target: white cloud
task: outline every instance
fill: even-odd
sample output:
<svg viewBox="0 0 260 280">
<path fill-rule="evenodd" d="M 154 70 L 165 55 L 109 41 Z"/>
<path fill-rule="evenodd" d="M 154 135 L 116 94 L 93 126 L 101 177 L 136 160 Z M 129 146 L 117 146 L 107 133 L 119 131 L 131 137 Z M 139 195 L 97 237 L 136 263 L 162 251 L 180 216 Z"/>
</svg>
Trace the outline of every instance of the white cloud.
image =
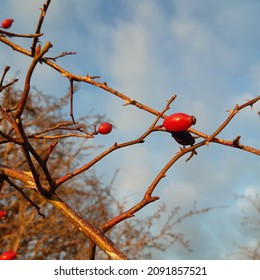
<svg viewBox="0 0 260 280">
<path fill-rule="evenodd" d="M 136 82 L 142 80 L 145 74 L 147 76 L 147 66 L 149 60 L 148 53 L 148 45 L 149 43 L 147 30 L 142 25 L 134 24 L 121 23 L 119 26 L 114 38 L 114 44 L 115 48 L 113 57 L 111 57 L 112 70 L 118 79 L 123 82 L 127 80 L 132 82 L 131 89 Z M 126 89 L 130 84 L 126 85 Z"/>
<path fill-rule="evenodd" d="M 259 80 L 260 74 L 260 63 L 258 60 L 253 64 L 252 64 L 251 68 L 249 70 L 249 76 L 252 82 L 253 86 L 253 88 L 259 91 L 260 87 L 260 78 Z"/>
</svg>

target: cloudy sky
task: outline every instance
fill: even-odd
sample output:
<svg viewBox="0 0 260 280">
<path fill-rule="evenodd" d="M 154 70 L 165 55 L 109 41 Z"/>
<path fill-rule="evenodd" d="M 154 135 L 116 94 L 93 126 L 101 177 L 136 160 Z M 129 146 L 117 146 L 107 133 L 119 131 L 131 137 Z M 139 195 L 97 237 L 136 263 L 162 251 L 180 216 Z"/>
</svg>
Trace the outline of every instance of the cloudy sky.
<svg viewBox="0 0 260 280">
<path fill-rule="evenodd" d="M 79 54 L 61 59 L 57 62 L 69 71 L 79 75 L 100 75 L 102 80 L 115 89 L 157 110 L 162 110 L 167 101 L 173 94 L 177 94 L 177 98 L 168 113 L 181 111 L 197 116 L 196 129 L 209 134 L 215 130 L 227 117 L 229 109 L 259 95 L 260 79 L 260 39 L 259 35 L 260 17 L 260 2 L 256 0 L 207 1 L 203 0 L 131 0 L 97 0 L 73 1 L 65 0 L 52 2 L 43 26 L 44 35 L 41 39 L 42 45 L 51 40 L 53 46 L 48 56 L 57 55 L 64 51 L 74 51 Z M 158 228 L 167 218 L 172 209 L 179 206 L 183 213 L 192 209 L 195 202 L 197 208 L 220 206 L 205 214 L 195 216 L 176 226 L 176 231 L 185 233 L 194 251 L 189 252 L 181 246 L 170 247 L 165 253 L 154 253 L 154 258 L 163 259 L 225 259 L 240 258 L 237 245 L 255 246 L 260 232 L 241 224 L 242 216 L 255 216 L 254 209 L 243 200 L 236 200 L 234 195 L 252 195 L 260 191 L 259 158 L 255 155 L 215 144 L 211 144 L 198 150 L 198 155 L 186 164 L 185 158 L 179 160 L 172 168 L 158 186 L 155 194 L 160 196 L 160 200 L 138 213 L 137 217 L 152 215 L 158 208 L 161 203 L 165 203 L 168 211 L 161 218 Z M 179 145 L 166 133 L 153 133 L 144 144 L 117 151 L 96 166 L 96 173 L 102 176 L 104 182 L 110 180 L 116 169 L 121 168 L 113 186 L 118 197 L 127 197 L 126 207 L 130 207 L 140 199 L 147 188 L 164 165 L 179 149 Z M 122 100 L 83 83 L 75 96 L 76 119 L 89 113 L 105 114 L 116 125 L 116 129 L 108 136 L 99 136 L 89 142 L 104 145 L 104 149 L 114 143 L 134 139 L 146 130 L 155 118 L 135 107 L 123 106 Z M 33 33 L 37 22 L 42 1 L 24 0 L 1 0 L 0 18 L 15 18 L 12 32 L 23 33 Z M 260 109 L 259 103 L 253 109 L 247 108 L 239 113 L 219 136 L 224 139 L 231 140 L 240 135 L 243 144 L 259 148 L 259 128 L 260 120 L 257 113 Z M 44 65 L 39 65 L 34 74 L 32 82 L 37 88 L 49 94 L 61 96 L 68 90 L 68 81 L 53 70 Z M 31 60 L 11 51 L 11 49 L 0 44 L 0 65 L 2 70 L 6 64 L 12 66 L 9 77 L 13 77 L 19 72 L 18 88 L 23 86 L 24 74 Z M 13 40 L 27 48 L 31 43 L 17 38 Z"/>
</svg>

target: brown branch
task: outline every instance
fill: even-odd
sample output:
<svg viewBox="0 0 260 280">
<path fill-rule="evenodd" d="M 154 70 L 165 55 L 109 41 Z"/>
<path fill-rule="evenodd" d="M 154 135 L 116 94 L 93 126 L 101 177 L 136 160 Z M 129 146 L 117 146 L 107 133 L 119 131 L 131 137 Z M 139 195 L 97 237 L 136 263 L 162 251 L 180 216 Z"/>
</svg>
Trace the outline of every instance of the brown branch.
<svg viewBox="0 0 260 280">
<path fill-rule="evenodd" d="M 77 213 L 63 201 L 54 193 L 45 193 L 44 196 L 53 206 L 63 214 L 66 218 L 70 220 L 73 225 L 74 225 L 94 242 L 103 250 L 113 259 L 118 259 L 123 260 L 128 258 L 116 247 L 116 245 L 109 239 L 96 227 L 80 217 Z M 25 197 L 31 204 L 37 208 L 39 213 L 39 207 L 31 201 L 28 197 L 14 182 L 10 180 L 7 176 L 9 176 L 24 183 L 28 186 L 29 182 L 35 186 L 35 178 L 34 178 L 25 172 L 15 169 L 11 169 L 4 167 L 0 166 L 0 171 L 5 175 L 4 179 L 9 183 Z"/>
<path fill-rule="evenodd" d="M 16 83 L 19 79 L 14 79 L 14 80 L 7 84 L 3 86 L 0 86 L 0 92 L 4 90 L 6 88 Z"/>
<path fill-rule="evenodd" d="M 11 180 L 10 179 L 10 178 L 6 176 L 5 179 L 6 182 L 8 183 L 19 192 L 23 195 L 28 202 L 37 210 L 38 214 L 44 218 L 45 218 L 45 215 L 40 212 L 40 207 L 31 200 L 24 191 Z"/>
<path fill-rule="evenodd" d="M 49 158 L 52 152 L 58 143 L 58 141 L 56 141 L 52 143 L 49 147 L 47 153 L 43 159 L 44 164 L 46 165 Z"/>
<path fill-rule="evenodd" d="M 75 125 L 75 121 L 73 113 L 73 96 L 74 94 L 73 81 L 72 79 L 69 80 L 70 84 L 70 115 L 72 119 L 72 121 Z"/>
<path fill-rule="evenodd" d="M 47 42 L 40 52 L 39 54 L 34 57 L 30 66 L 27 73 L 24 88 L 23 93 L 20 101 L 18 105 L 16 114 L 16 118 L 20 118 L 23 112 L 27 99 L 30 89 L 30 82 L 32 75 L 33 72 L 37 64 L 45 53 L 52 47 L 52 44 L 49 42 Z"/>
<path fill-rule="evenodd" d="M 108 221 L 100 227 L 102 231 L 106 232 L 106 231 L 110 229 L 120 222 L 128 218 L 133 217 L 135 213 L 144 207 L 148 204 L 154 201 L 159 199 L 160 198 L 156 196 L 152 196 L 154 190 L 160 181 L 164 178 L 165 178 L 167 172 L 174 163 L 180 158 L 187 153 L 188 153 L 205 144 L 205 140 L 195 145 L 188 148 L 184 148 L 181 150 L 173 157 L 171 159 L 161 170 L 148 188 L 144 195 L 143 199 L 134 206 L 129 209 L 121 214 L 115 217 Z"/>
<path fill-rule="evenodd" d="M 4 69 L 3 75 L 2 75 L 0 83 L 0 86 L 1 88 L 5 77 L 7 73 L 10 69 L 10 66 L 6 65 Z"/>
<path fill-rule="evenodd" d="M 1 136 L 5 139 L 7 140 L 1 140 L 0 143 L 2 144 L 10 142 L 13 143 L 22 145 L 21 144 L 24 142 L 20 139 L 14 138 L 11 136 L 5 133 L 0 130 L 0 136 Z"/>
<path fill-rule="evenodd" d="M 35 33 L 37 34 L 40 33 L 43 22 L 48 8 L 51 2 L 51 0 L 47 0 L 46 2 L 41 9 L 41 13 L 38 21 L 38 25 L 37 25 Z M 32 44 L 31 49 L 31 56 L 34 56 L 35 55 L 35 51 L 38 41 L 38 37 L 35 37 Z"/>
<path fill-rule="evenodd" d="M 14 43 L 6 38 L 2 36 L 0 36 L 0 41 L 1 41 L 12 48 L 15 51 L 17 51 L 25 55 L 32 57 L 31 52 Z"/>
<path fill-rule="evenodd" d="M 62 75 L 67 78 L 71 80 L 81 82 L 85 82 L 102 89 L 109 92 L 118 97 L 124 100 L 126 106 L 127 105 L 133 105 L 137 107 L 153 114 L 157 116 L 161 113 L 160 112 L 132 99 L 120 92 L 109 87 L 108 86 L 106 82 L 101 83 L 94 80 L 98 76 L 93 76 L 93 79 L 92 77 L 88 75 L 84 76 L 75 75 L 64 69 L 54 62 L 49 59 L 45 57 L 44 57 L 40 60 L 45 63 L 57 71 Z M 15 50 L 24 54 L 28 56 L 32 56 L 31 52 L 30 52 L 16 44 L 3 37 L 0 36 L 0 41 L 1 41 L 6 44 L 13 48 Z M 162 116 L 163 118 L 166 116 Z"/>
<path fill-rule="evenodd" d="M 93 136 L 92 135 L 88 135 L 73 133 L 69 133 L 71 134 L 67 134 L 51 135 L 46 135 L 48 136 L 44 135 L 35 135 L 35 134 L 28 136 L 28 138 L 41 139 L 59 139 L 72 137 L 83 138 L 93 138 Z"/>
<path fill-rule="evenodd" d="M 220 144 L 231 147 L 240 149 L 250 153 L 255 154 L 259 156 L 260 156 L 260 150 L 252 147 L 241 144 L 240 143 L 237 138 L 239 137 L 240 139 L 240 135 L 233 140 L 225 140 L 217 138 L 214 138 L 212 141 L 212 142 Z"/>
<path fill-rule="evenodd" d="M 84 76 L 75 75 L 64 69 L 54 62 L 44 57 L 40 60 L 45 63 L 60 73 L 60 74 L 69 79 L 80 82 L 85 82 L 94 86 L 102 89 L 109 92 L 125 101 L 125 105 L 133 105 L 150 113 L 157 116 L 161 113 L 160 112 L 150 107 L 130 98 L 122 93 L 109 87 L 108 86 L 106 82 L 101 83 L 94 80 L 97 76 L 92 77 L 88 75 Z M 5 38 L 0 36 L 0 41 L 1 41 L 7 45 L 9 45 L 12 49 L 22 53 L 23 54 L 28 56 L 32 56 L 31 52 L 30 52 L 16 44 Z M 162 117 L 165 118 L 164 114 Z"/>
<path fill-rule="evenodd" d="M 10 68 L 10 66 L 6 65 L 4 69 L 4 71 L 0 81 L 0 92 L 4 90 L 6 88 L 12 85 L 18 81 L 18 79 L 15 79 L 9 83 L 3 86 L 3 82 L 6 75 Z"/>
<path fill-rule="evenodd" d="M 6 175 L 14 178 L 18 178 L 31 188 L 36 188 L 42 194 L 46 194 L 47 190 L 42 187 L 37 171 L 32 161 L 30 154 L 31 153 L 40 165 L 45 175 L 51 189 L 55 189 L 55 182 L 52 178 L 50 174 L 46 165 L 29 142 L 23 128 L 21 119 L 17 119 L 15 120 L 13 115 L 9 115 L 0 105 L 0 110 L 3 115 L 9 122 L 11 124 L 17 135 L 21 141 L 22 150 L 26 160 L 29 166 L 31 171 L 32 177 L 25 172 L 15 169 L 8 168 L 4 170 L 5 166 L 0 167 L 1 172 Z"/>
<path fill-rule="evenodd" d="M 31 174 L 30 176 L 28 172 L 13 168 L 10 168 L 6 166 L 0 164 L 0 173 L 4 175 L 20 181 L 24 183 L 26 187 L 37 189 L 35 183 L 34 179 L 33 178 Z"/>
<path fill-rule="evenodd" d="M 96 244 L 107 254 L 112 258 L 110 259 L 119 260 L 126 260 L 127 256 L 122 253 L 113 242 L 102 233 L 100 229 L 96 228 L 95 226 L 91 224 L 87 221 L 83 219 L 70 207 L 55 194 L 51 194 L 47 199 L 50 203 L 64 215 L 77 229 L 81 231 L 86 235 Z"/>
<path fill-rule="evenodd" d="M 234 148 L 236 148 L 258 155 L 260 155 L 260 150 L 240 143 L 240 140 L 237 144 L 237 140 L 236 140 L 238 136 L 233 140 L 226 140 L 215 137 L 211 140 L 211 143 L 215 143 L 227 146 Z M 189 128 L 188 131 L 196 135 L 205 139 L 208 139 L 210 136 L 206 134 L 196 130 L 193 128 Z M 161 131 L 166 131 L 159 128 L 156 130 Z"/>
<path fill-rule="evenodd" d="M 75 124 L 72 122 L 59 122 L 59 123 L 53 126 L 41 131 L 35 133 L 31 135 L 31 137 L 37 135 L 43 134 L 47 132 L 53 131 L 58 129 L 71 130 L 75 130 L 72 128 L 68 128 L 68 126 L 73 125 Z"/>
<path fill-rule="evenodd" d="M 206 139 L 206 144 L 210 144 L 208 143 L 211 142 L 213 138 L 219 134 L 228 124 L 231 120 L 239 111 L 238 105 L 236 105 L 234 109 L 230 111 L 230 115 L 228 117 L 215 131 L 215 132 L 212 133 L 209 138 Z"/>
<path fill-rule="evenodd" d="M 124 100 L 125 104 L 123 105 L 133 105 L 140 109 L 141 109 L 150 113 L 157 116 L 161 113 L 160 112 L 135 100 L 132 99 L 120 92 L 114 89 L 109 87 L 106 82 L 98 82 L 93 79 L 97 76 L 92 77 L 88 75 L 84 76 L 80 76 L 73 74 L 66 70 L 61 67 L 52 61 L 44 57 L 42 61 L 60 73 L 60 74 L 69 79 L 80 82 L 85 82 L 109 92 L 123 100 Z M 0 40 L 14 49 L 26 55 L 31 56 L 30 52 L 26 50 L 6 39 L 0 37 Z M 260 96 L 259 96 L 254 99 L 253 99 L 238 107 L 238 110 L 240 110 L 247 106 L 251 106 L 260 99 Z M 200 136 L 200 132 L 197 131 L 193 129 L 189 129 L 188 131 Z M 166 116 L 167 115 L 163 115 L 160 117 L 165 118 Z"/>
<path fill-rule="evenodd" d="M 32 134 L 27 136 L 28 138 L 43 139 L 58 139 L 70 137 L 90 138 L 93 138 L 93 133 L 91 134 L 88 133 L 82 129 L 82 125 L 80 125 L 80 124 L 74 127 L 69 127 L 71 124 L 72 126 L 78 123 L 74 122 L 76 123 L 70 122 L 62 122 L 46 129 Z M 56 131 L 54 130 L 59 130 L 78 131 L 84 134 L 72 133 L 56 135 L 51 135 L 47 136 L 43 135 L 42 134 L 53 131 Z"/>
<path fill-rule="evenodd" d="M 51 175 L 46 165 L 45 160 L 40 157 L 40 156 L 32 146 L 28 140 L 28 139 L 24 131 L 23 126 L 21 120 L 19 120 L 17 125 L 18 125 L 19 132 L 24 142 L 22 146 L 22 148 L 23 152 L 31 171 L 37 188 L 42 195 L 47 195 L 51 191 L 56 189 L 56 185 L 54 180 Z M 46 179 L 48 182 L 50 189 L 51 190 L 46 190 L 42 185 L 39 179 L 39 176 L 31 158 L 30 153 L 31 153 L 36 160 L 40 165 L 41 168 L 45 175 Z"/>
<path fill-rule="evenodd" d="M 74 177 L 81 173 L 85 172 L 86 171 L 103 158 L 115 150 L 129 146 L 140 143 L 143 143 L 145 138 L 152 132 L 153 132 L 156 125 L 158 121 L 165 112 L 169 109 L 169 105 L 175 100 L 176 96 L 175 94 L 168 102 L 166 106 L 162 112 L 157 116 L 155 120 L 152 124 L 141 136 L 134 140 L 125 142 L 120 144 L 116 143 L 92 160 L 85 165 L 77 169 L 70 173 L 65 175 L 57 180 L 56 183 L 57 187 Z"/>
<path fill-rule="evenodd" d="M 259 100 L 260 96 L 247 102 L 239 106 L 237 105 L 234 110 L 232 110 L 226 120 L 220 125 L 216 131 L 212 133 L 209 137 L 204 137 L 206 139 L 190 147 L 181 149 L 175 156 L 170 159 L 170 160 L 161 170 L 148 188 L 142 200 L 134 206 L 121 214 L 115 217 L 103 224 L 100 228 L 103 232 L 105 232 L 113 227 L 120 222 L 128 218 L 133 217 L 134 213 L 135 213 L 144 207 L 148 204 L 160 198 L 152 196 L 153 192 L 160 181 L 165 177 L 167 172 L 176 161 L 184 155 L 190 152 L 194 153 L 196 149 L 200 147 L 208 144 L 209 142 L 214 140 L 215 138 L 222 130 L 231 120 L 238 111 L 248 106 L 250 106 Z M 238 139 L 237 138 L 232 141 L 232 146 L 241 148 L 238 143 Z"/>
<path fill-rule="evenodd" d="M 0 30 L 0 34 L 3 34 L 9 37 L 13 37 L 28 38 L 38 38 L 42 36 L 43 34 L 44 33 L 28 34 L 21 34 L 13 33 L 2 30 Z"/>
<path fill-rule="evenodd" d="M 41 59 L 50 66 L 62 74 L 63 76 L 72 78 L 73 80 L 85 82 L 89 83 L 95 86 L 103 89 L 115 95 L 124 100 L 127 104 L 131 104 L 148 112 L 155 115 L 159 115 L 159 112 L 132 99 L 117 91 L 113 89 L 108 87 L 106 83 L 100 83 L 95 81 L 88 75 L 84 77 L 80 76 L 74 75 L 70 73 L 51 61 L 44 58 Z M 9 41 L 4 38 L 0 37 L 0 41 L 2 41 L 14 49 L 21 52 L 26 55 L 30 56 L 30 52 L 26 51 L 26 50 L 21 48 L 13 43 Z M 251 106 L 260 99 L 260 95 L 254 99 L 245 103 L 239 107 L 239 111 L 240 110 L 247 106 Z M 208 139 L 213 142 L 225 145 L 232 146 L 229 141 L 225 140 L 218 139 L 213 137 L 214 138 Z M 209 136 L 193 128 L 189 128 L 188 131 L 196 135 L 205 138 Z M 239 147 L 239 148 L 249 152 L 255 153 L 255 154 L 259 155 L 259 150 L 243 145 L 243 148 Z M 163 118 L 167 117 L 164 114 L 162 117 Z"/>
<path fill-rule="evenodd" d="M 53 57 L 47 57 L 45 58 L 51 60 L 55 61 L 59 58 L 69 55 L 74 55 L 78 53 L 76 52 L 70 52 L 64 51 L 66 52 L 62 52 L 60 55 Z"/>
<path fill-rule="evenodd" d="M 7 120 L 14 129 L 16 132 L 18 136 L 18 140 L 17 138 L 14 138 L 5 133 L 1 131 L 0 134 L 3 137 L 9 141 L 17 144 L 21 144 L 22 145 L 24 143 L 22 139 L 20 138 L 19 131 L 17 124 L 15 121 L 14 117 L 10 114 L 6 112 L 0 104 L 0 111 L 4 119 L 5 118 Z"/>
</svg>

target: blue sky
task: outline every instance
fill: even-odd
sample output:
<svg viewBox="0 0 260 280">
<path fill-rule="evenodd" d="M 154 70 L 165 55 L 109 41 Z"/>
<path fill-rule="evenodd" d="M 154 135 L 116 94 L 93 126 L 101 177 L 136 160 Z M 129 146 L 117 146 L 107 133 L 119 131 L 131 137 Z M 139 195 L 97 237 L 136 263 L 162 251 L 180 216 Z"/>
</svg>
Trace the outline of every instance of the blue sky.
<svg viewBox="0 0 260 280">
<path fill-rule="evenodd" d="M 74 51 L 79 54 L 58 60 L 61 66 L 78 75 L 98 75 L 112 87 L 137 100 L 159 110 L 163 109 L 167 101 L 175 92 L 178 96 L 168 113 L 182 111 L 196 116 L 197 120 L 196 129 L 206 133 L 212 133 L 228 116 L 227 110 L 259 95 L 260 79 L 259 35 L 260 17 L 260 1 L 233 0 L 229 1 L 181 0 L 130 0 L 99 0 L 73 1 L 65 0 L 52 2 L 43 26 L 44 35 L 40 42 L 52 41 L 53 46 L 49 55 L 57 55 L 64 51 Z M 255 215 L 254 211 L 250 204 L 234 199 L 234 194 L 251 195 L 259 191 L 259 158 L 255 155 L 214 144 L 198 149 L 198 155 L 187 163 L 182 159 L 168 172 L 167 176 L 159 185 L 155 193 L 160 196 L 160 200 L 137 214 L 137 218 L 155 213 L 161 203 L 165 203 L 169 212 L 175 207 L 180 206 L 184 212 L 192 209 L 195 201 L 198 208 L 221 206 L 203 215 L 195 216 L 176 226 L 176 231 L 184 232 L 194 251 L 188 252 L 180 246 L 173 246 L 163 253 L 156 253 L 153 257 L 161 259 L 225 259 L 240 258 L 236 244 L 253 246 L 258 240 L 257 232 L 241 225 L 241 220 L 244 215 Z M 127 197 L 126 208 L 142 198 L 143 193 L 166 162 L 178 151 L 179 147 L 166 133 L 154 133 L 144 144 L 121 150 L 110 155 L 96 166 L 96 173 L 101 176 L 106 183 L 116 169 L 121 168 L 113 187 L 118 198 Z M 76 117 L 84 116 L 90 112 L 104 114 L 116 125 L 117 129 L 107 137 L 99 136 L 89 142 L 104 145 L 104 149 L 117 142 L 133 139 L 145 131 L 155 118 L 134 107 L 122 106 L 122 100 L 83 83 L 74 98 Z M 38 18 L 41 1 L 23 0 L 2 0 L 0 14 L 2 18 L 15 18 L 12 32 L 33 34 Z M 219 137 L 230 140 L 240 135 L 243 144 L 259 148 L 259 118 L 257 114 L 260 108 L 258 103 L 253 109 L 247 108 L 239 113 Z M 32 82 L 37 88 L 47 93 L 62 96 L 68 89 L 68 81 L 51 69 L 44 65 L 39 65 L 34 74 Z M 31 60 L 13 52 L 8 47 L 0 44 L 0 60 L 2 69 L 7 64 L 12 67 L 9 75 L 14 77 L 19 70 L 19 87 L 23 86 L 24 74 Z M 13 40 L 29 47 L 30 43 L 17 38 Z M 160 222 L 167 220 L 167 212 Z"/>
</svg>

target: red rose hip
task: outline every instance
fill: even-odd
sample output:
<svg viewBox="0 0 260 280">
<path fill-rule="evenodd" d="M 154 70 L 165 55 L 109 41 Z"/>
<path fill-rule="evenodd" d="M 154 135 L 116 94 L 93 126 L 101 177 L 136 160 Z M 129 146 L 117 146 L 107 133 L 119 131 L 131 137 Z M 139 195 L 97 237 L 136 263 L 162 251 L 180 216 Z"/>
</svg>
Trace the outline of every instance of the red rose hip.
<svg viewBox="0 0 260 280">
<path fill-rule="evenodd" d="M 17 255 L 18 254 L 14 251 L 7 251 L 3 252 L 0 256 L 0 260 L 10 260 L 14 259 Z"/>
<path fill-rule="evenodd" d="M 163 122 L 163 125 L 166 130 L 172 132 L 179 132 L 187 130 L 188 128 L 196 123 L 196 118 L 193 116 L 188 115 L 184 113 L 175 113 L 165 118 Z"/>
<path fill-rule="evenodd" d="M 98 128 L 98 132 L 101 134 L 109 134 L 112 130 L 113 127 L 112 124 L 108 123 L 109 122 L 105 122 L 101 124 Z"/>
<path fill-rule="evenodd" d="M 5 29 L 7 29 L 11 27 L 13 22 L 15 21 L 12 19 L 6 19 L 2 21 L 2 23 L 1 27 Z"/>
<path fill-rule="evenodd" d="M 0 211 L 0 220 L 5 219 L 3 218 L 7 217 L 7 212 L 3 211 Z"/>
</svg>

